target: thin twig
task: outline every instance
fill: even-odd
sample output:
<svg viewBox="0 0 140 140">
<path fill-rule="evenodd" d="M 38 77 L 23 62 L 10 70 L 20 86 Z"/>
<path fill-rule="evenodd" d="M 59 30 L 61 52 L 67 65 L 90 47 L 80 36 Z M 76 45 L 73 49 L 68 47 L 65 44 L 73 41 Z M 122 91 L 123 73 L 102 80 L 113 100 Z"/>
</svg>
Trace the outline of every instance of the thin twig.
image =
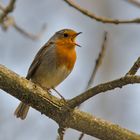
<svg viewBox="0 0 140 140">
<path fill-rule="evenodd" d="M 140 2 L 136 0 L 123 0 L 132 4 L 133 4 L 133 5 L 138 7 L 139 9 L 140 7 Z"/>
<path fill-rule="evenodd" d="M 78 106 L 85 101 L 94 96 L 98 94 L 99 93 L 107 91 L 106 88 L 108 88 L 108 90 L 112 90 L 112 89 L 116 88 L 116 80 L 114 80 L 114 81 L 106 83 L 105 85 L 103 84 L 99 85 L 88 90 L 84 93 L 80 94 L 79 96 L 75 97 L 69 101 L 69 107 L 76 108 L 74 107 Z M 140 57 L 139 57 L 131 68 L 125 76 L 117 80 L 117 81 L 120 80 L 120 83 L 118 83 L 120 88 L 125 85 L 128 81 L 124 81 L 126 80 L 124 79 L 130 75 L 135 75 L 138 70 L 140 67 Z M 99 90 L 101 91 L 98 91 Z"/>
<path fill-rule="evenodd" d="M 126 85 L 131 84 L 133 84 L 135 80 L 139 79 L 138 77 L 140 76 L 132 76 L 128 75 L 123 77 L 122 77 L 118 79 L 108 82 L 107 82 L 103 84 L 101 84 L 89 89 L 83 93 L 75 97 L 70 100 L 69 99 L 68 105 L 70 108 L 74 108 L 87 100 L 92 97 L 100 93 L 101 93 L 117 88 L 121 88 Z"/>
<path fill-rule="evenodd" d="M 93 72 L 89 81 L 88 82 L 86 90 L 87 89 L 91 86 L 91 85 L 93 82 L 95 78 L 95 76 L 98 70 L 102 63 L 104 56 L 107 45 L 106 46 L 107 40 L 107 32 L 105 32 L 104 35 L 103 43 L 101 49 L 101 50 L 96 61 L 95 68 L 94 66 Z"/>
<path fill-rule="evenodd" d="M 139 57 L 129 71 L 126 75 L 126 76 L 129 75 L 135 75 L 138 70 L 140 67 L 140 57 Z"/>
<path fill-rule="evenodd" d="M 102 63 L 104 56 L 107 45 L 106 46 L 107 42 L 107 32 L 105 32 L 104 35 L 104 37 L 102 45 L 101 50 L 96 61 L 95 66 L 92 73 L 90 78 L 86 87 L 86 90 L 91 87 L 92 84 L 95 78 L 95 76 L 98 70 Z M 84 138 L 84 133 L 81 133 L 79 137 L 79 140 L 82 140 L 83 136 Z M 81 108 L 81 105 L 83 104 L 79 105 L 79 108 Z"/>
<path fill-rule="evenodd" d="M 82 140 L 85 134 L 86 133 L 81 133 L 78 139 L 78 140 Z"/>
<path fill-rule="evenodd" d="M 97 57 L 96 62 L 91 75 L 89 80 L 85 89 L 86 90 L 91 87 L 92 84 L 95 78 L 95 76 L 98 70 L 102 63 L 104 55 L 107 45 L 106 46 L 107 40 L 107 32 L 104 32 L 104 37 L 102 45 L 101 50 L 99 53 L 98 58 Z"/>
<path fill-rule="evenodd" d="M 64 140 L 64 138 L 65 128 L 61 127 L 59 127 L 58 130 L 59 137 L 58 135 L 57 140 Z"/>
<path fill-rule="evenodd" d="M 0 8 L 2 11 L 3 12 L 0 16 L 0 22 L 2 26 L 3 29 L 6 30 L 8 29 L 8 27 L 12 26 L 20 33 L 26 37 L 31 38 L 29 39 L 35 40 L 39 39 L 46 30 L 46 24 L 43 25 L 39 33 L 35 34 L 32 34 L 28 32 L 22 28 L 18 25 L 17 24 L 12 16 L 8 16 L 8 13 L 13 11 L 16 0 L 11 0 L 9 4 L 5 9 L 4 7 L 0 2 Z"/>
<path fill-rule="evenodd" d="M 17 0 L 10 0 L 10 1 L 7 7 L 6 8 L 2 8 L 2 6 L 1 4 L 1 8 L 3 11 L 3 12 L 0 16 L 0 23 L 3 22 L 4 18 L 7 17 L 8 14 L 13 11 L 16 1 Z"/>
<path fill-rule="evenodd" d="M 13 17 L 9 16 L 7 16 L 7 17 L 1 25 L 2 25 L 2 29 L 5 31 L 6 30 L 11 26 L 15 29 L 21 34 L 26 37 L 32 40 L 36 40 L 40 38 L 46 30 L 47 28 L 46 24 L 43 25 L 41 29 L 37 34 L 33 34 L 29 32 L 22 28 L 18 25 L 17 24 L 14 19 Z"/>
<path fill-rule="evenodd" d="M 92 19 L 96 20 L 96 21 L 104 23 L 117 24 L 124 24 L 128 23 L 126 24 L 130 23 L 128 24 L 133 23 L 140 23 L 140 18 L 130 19 L 127 20 L 113 19 L 105 17 L 98 16 L 93 13 L 92 13 L 86 9 L 83 8 L 78 5 L 74 2 L 70 0 L 64 0 L 65 2 L 74 8 L 79 11 L 83 14 L 87 16 Z"/>
<path fill-rule="evenodd" d="M 14 28 L 20 33 L 26 37 L 32 39 L 32 40 L 36 40 L 40 38 L 46 30 L 46 26 L 47 28 L 46 24 L 43 25 L 39 33 L 35 34 L 32 34 L 23 29 L 18 25 L 17 26 L 16 22 L 14 22 L 13 25 Z"/>
</svg>

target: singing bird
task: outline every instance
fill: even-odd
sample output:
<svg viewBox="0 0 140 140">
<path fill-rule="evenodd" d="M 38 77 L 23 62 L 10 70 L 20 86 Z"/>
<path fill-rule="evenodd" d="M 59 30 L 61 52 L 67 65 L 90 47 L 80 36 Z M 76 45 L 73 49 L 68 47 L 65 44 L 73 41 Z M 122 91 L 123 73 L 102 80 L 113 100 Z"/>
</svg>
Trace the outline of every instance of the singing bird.
<svg viewBox="0 0 140 140">
<path fill-rule="evenodd" d="M 39 50 L 34 59 L 28 71 L 26 78 L 37 84 L 41 87 L 46 90 L 53 89 L 61 83 L 71 72 L 74 66 L 76 59 L 76 53 L 75 46 L 81 46 L 77 44 L 75 40 L 76 38 L 81 32 L 77 32 L 71 29 L 64 29 L 55 33 L 43 47 Z M 26 118 L 29 109 L 29 105 L 25 104 L 26 103 L 21 102 L 18 106 L 14 113 L 17 118 L 21 118 L 22 120 Z"/>
</svg>

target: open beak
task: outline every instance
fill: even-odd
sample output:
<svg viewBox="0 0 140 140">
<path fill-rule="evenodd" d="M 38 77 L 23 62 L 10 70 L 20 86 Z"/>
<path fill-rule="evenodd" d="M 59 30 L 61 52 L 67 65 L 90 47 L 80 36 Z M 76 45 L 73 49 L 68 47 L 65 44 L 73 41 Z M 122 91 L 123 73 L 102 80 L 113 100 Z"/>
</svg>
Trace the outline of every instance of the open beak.
<svg viewBox="0 0 140 140">
<path fill-rule="evenodd" d="M 75 36 L 77 36 L 83 32 L 79 32 L 75 34 L 77 35 Z"/>
<path fill-rule="evenodd" d="M 76 43 L 75 44 L 76 46 L 81 47 L 82 47 L 82 46 Z"/>
<path fill-rule="evenodd" d="M 76 33 L 74 38 L 78 36 L 78 35 L 82 33 L 83 32 L 79 32 L 77 33 Z M 83 46 L 78 45 L 80 44 L 75 43 L 76 46 L 81 47 Z"/>
</svg>

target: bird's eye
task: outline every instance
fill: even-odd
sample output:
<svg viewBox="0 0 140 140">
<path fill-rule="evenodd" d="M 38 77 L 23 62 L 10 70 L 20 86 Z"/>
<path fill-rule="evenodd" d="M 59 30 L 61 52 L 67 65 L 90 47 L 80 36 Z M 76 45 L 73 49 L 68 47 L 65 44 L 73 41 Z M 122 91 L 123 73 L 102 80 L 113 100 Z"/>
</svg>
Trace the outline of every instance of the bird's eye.
<svg viewBox="0 0 140 140">
<path fill-rule="evenodd" d="M 69 35 L 66 33 L 64 33 L 64 37 L 68 37 Z"/>
</svg>

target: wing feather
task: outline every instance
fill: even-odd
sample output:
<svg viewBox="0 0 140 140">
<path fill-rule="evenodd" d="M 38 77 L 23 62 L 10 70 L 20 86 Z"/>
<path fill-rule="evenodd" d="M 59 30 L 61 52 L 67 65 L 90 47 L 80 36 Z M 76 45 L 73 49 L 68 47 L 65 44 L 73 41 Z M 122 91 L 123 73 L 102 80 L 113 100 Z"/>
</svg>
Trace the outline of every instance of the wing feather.
<svg viewBox="0 0 140 140">
<path fill-rule="evenodd" d="M 52 42 L 49 42 L 47 43 L 39 50 L 34 59 L 32 63 L 29 68 L 28 73 L 26 77 L 26 79 L 28 79 L 29 80 L 35 73 L 37 69 L 41 63 L 41 60 L 44 55 L 44 53 L 45 55 L 48 50 L 49 45 L 50 46 Z"/>
</svg>

